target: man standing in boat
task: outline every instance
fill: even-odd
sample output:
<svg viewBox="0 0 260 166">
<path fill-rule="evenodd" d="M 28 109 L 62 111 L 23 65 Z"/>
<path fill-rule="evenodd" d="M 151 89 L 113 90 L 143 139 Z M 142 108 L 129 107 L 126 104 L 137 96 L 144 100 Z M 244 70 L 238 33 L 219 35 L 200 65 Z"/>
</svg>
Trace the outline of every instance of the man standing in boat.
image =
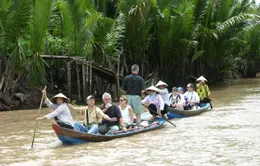
<svg viewBox="0 0 260 166">
<path fill-rule="evenodd" d="M 133 73 L 125 77 L 123 81 L 122 88 L 127 93 L 128 103 L 133 109 L 136 115 L 136 121 L 137 127 L 140 127 L 140 123 L 141 119 L 140 114 L 141 116 L 142 111 L 141 94 L 145 92 L 145 84 L 144 79 L 140 76 L 138 75 L 139 71 L 139 66 L 135 64 L 131 67 L 131 72 Z"/>
</svg>

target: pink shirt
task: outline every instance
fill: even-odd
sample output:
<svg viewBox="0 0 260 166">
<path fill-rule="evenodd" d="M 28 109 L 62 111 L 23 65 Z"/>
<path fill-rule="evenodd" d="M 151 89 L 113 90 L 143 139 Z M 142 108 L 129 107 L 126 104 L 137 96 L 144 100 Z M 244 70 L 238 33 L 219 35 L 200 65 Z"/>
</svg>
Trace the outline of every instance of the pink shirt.
<svg viewBox="0 0 260 166">
<path fill-rule="evenodd" d="M 142 101 L 142 105 L 143 104 L 150 102 L 148 103 L 153 104 L 157 107 L 157 112 L 161 111 L 159 110 L 164 110 L 164 102 L 160 94 L 157 94 L 154 96 L 149 95 L 145 97 Z"/>
</svg>

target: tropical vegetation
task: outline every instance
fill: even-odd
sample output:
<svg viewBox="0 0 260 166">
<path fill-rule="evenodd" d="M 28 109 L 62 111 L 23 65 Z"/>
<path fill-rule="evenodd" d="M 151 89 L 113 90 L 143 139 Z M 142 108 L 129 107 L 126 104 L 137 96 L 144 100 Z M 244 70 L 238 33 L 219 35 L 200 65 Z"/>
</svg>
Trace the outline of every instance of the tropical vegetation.
<svg viewBox="0 0 260 166">
<path fill-rule="evenodd" d="M 24 0 L 20 1 L 14 0 L 0 0 L 0 109 L 12 109 L 14 98 L 19 98 L 20 86 L 28 85 L 35 87 L 46 83 L 52 64 L 47 64 L 40 55 L 44 54 L 55 55 L 83 56 L 92 61 L 105 67 L 115 70 L 119 54 L 121 66 L 125 69 L 124 75 L 128 72 L 131 65 L 135 63 L 141 66 L 140 74 L 147 79 L 149 75 L 165 81 L 171 86 L 176 85 L 181 85 L 201 75 L 205 75 L 212 84 L 221 81 L 234 72 L 239 72 L 246 76 L 255 76 L 256 72 L 260 70 L 260 19 L 259 15 L 260 11 L 259 5 L 253 0 L 125 0 Z"/>
</svg>

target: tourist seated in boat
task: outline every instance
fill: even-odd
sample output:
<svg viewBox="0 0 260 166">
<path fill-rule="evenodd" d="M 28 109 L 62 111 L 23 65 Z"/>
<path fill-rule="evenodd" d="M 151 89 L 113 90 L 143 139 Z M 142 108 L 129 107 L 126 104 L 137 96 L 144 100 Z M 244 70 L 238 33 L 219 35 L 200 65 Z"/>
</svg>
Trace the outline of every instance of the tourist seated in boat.
<svg viewBox="0 0 260 166">
<path fill-rule="evenodd" d="M 194 85 L 191 83 L 190 82 L 187 86 L 187 92 L 184 93 L 184 95 L 187 99 L 186 108 L 190 109 L 195 107 L 193 106 L 196 106 L 197 108 L 200 103 L 200 99 L 198 95 L 194 90 Z"/>
<path fill-rule="evenodd" d="M 202 76 L 201 76 L 195 81 L 199 81 L 198 82 L 196 85 L 196 90 L 200 98 L 200 103 L 208 103 L 212 100 L 209 99 L 210 91 L 208 86 L 205 82 L 208 80 Z"/>
<path fill-rule="evenodd" d="M 157 86 L 155 87 L 159 89 L 159 93 L 161 96 L 165 104 L 167 104 L 169 106 L 170 105 L 169 98 L 169 93 L 167 87 L 168 85 L 164 82 L 160 80 L 156 85 Z"/>
<path fill-rule="evenodd" d="M 170 103 L 170 107 L 177 109 L 181 109 L 181 110 L 185 109 L 183 107 L 185 103 L 185 101 L 183 95 L 182 96 L 181 92 L 179 92 L 177 87 L 173 87 L 172 89 L 172 93 L 170 95 L 169 99 Z"/>
<path fill-rule="evenodd" d="M 111 118 L 117 118 L 117 121 L 112 122 L 105 120 L 103 120 L 101 125 L 99 127 L 99 133 L 103 134 L 113 132 L 113 131 L 117 131 L 121 128 L 126 131 L 127 130 L 125 124 L 120 110 L 118 106 L 113 103 L 112 102 L 111 96 L 110 94 L 105 92 L 102 96 L 103 102 L 103 103 L 100 107 L 101 110 L 107 115 Z"/>
<path fill-rule="evenodd" d="M 178 87 L 177 90 L 179 95 L 180 94 L 182 97 L 183 95 L 184 89 L 182 87 Z"/>
<path fill-rule="evenodd" d="M 41 120 L 46 118 L 46 119 L 50 120 L 51 119 L 55 119 L 56 122 L 59 126 L 71 129 L 73 129 L 73 119 L 70 111 L 66 103 L 70 102 L 69 101 L 69 100 L 66 96 L 61 93 L 60 93 L 56 95 L 50 100 L 47 98 L 46 90 L 44 90 L 42 91 L 45 102 L 46 105 L 50 108 L 54 109 L 52 112 L 42 117 L 38 117 L 37 120 Z"/>
<path fill-rule="evenodd" d="M 123 94 L 120 98 L 119 103 L 120 101 L 120 105 L 118 106 L 121 112 L 126 128 L 132 128 L 133 126 L 134 116 L 134 112 L 131 106 L 127 104 L 127 97 L 124 95 Z"/>
<path fill-rule="evenodd" d="M 181 103 L 183 107 L 187 104 L 185 104 L 185 100 L 184 93 L 183 95 L 184 89 L 181 87 L 179 87 L 177 88 L 178 96 L 179 94 L 181 98 L 180 103 Z"/>
<path fill-rule="evenodd" d="M 146 91 L 148 95 L 142 100 L 142 104 L 146 104 L 149 103 L 148 107 L 149 109 L 150 114 L 152 114 L 154 119 L 155 119 L 157 115 L 162 116 L 162 117 L 167 119 L 168 118 L 164 115 L 167 113 L 167 107 L 168 107 L 164 102 L 159 92 L 158 88 L 152 86 L 148 88 L 147 87 Z"/>
<path fill-rule="evenodd" d="M 99 108 L 95 106 L 95 98 L 93 95 L 89 95 L 86 100 L 88 105 L 89 106 L 80 107 L 76 107 L 71 104 L 68 104 L 68 107 L 72 110 L 77 112 L 82 115 L 84 115 L 84 125 L 76 121 L 73 125 L 75 130 L 82 132 L 87 132 L 93 134 L 98 134 L 98 124 L 104 119 L 111 122 L 116 121 L 117 121 L 117 118 L 111 118 L 103 113 Z"/>
</svg>

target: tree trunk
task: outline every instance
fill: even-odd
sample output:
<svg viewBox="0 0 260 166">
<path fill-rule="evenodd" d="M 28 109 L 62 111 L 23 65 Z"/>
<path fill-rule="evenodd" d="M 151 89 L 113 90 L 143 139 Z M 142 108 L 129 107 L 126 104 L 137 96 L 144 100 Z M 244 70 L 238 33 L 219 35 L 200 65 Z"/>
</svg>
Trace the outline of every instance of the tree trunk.
<svg viewBox="0 0 260 166">
<path fill-rule="evenodd" d="M 20 104 L 21 100 L 20 102 L 16 100 L 16 102 L 14 99 L 15 95 L 21 84 L 21 80 L 23 75 L 16 75 L 14 70 L 6 68 L 6 69 L 3 76 L 1 77 L 0 86 L 0 110 L 9 110 L 16 106 Z"/>
</svg>

